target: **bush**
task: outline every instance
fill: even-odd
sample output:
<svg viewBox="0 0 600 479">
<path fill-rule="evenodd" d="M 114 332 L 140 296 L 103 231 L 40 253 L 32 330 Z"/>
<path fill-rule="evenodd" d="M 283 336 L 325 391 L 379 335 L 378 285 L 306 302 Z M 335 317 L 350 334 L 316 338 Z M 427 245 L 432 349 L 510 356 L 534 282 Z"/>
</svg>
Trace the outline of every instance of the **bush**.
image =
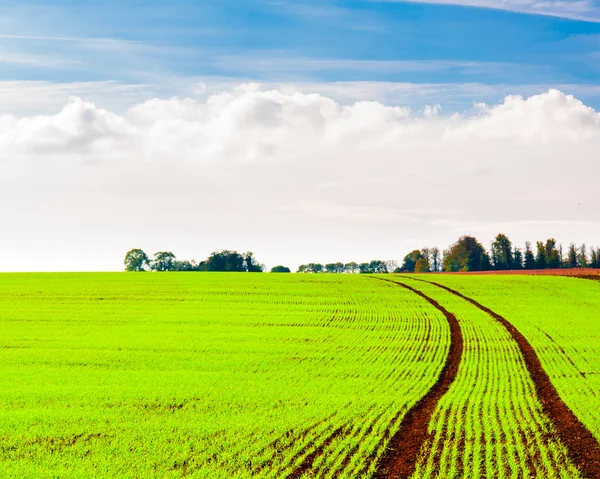
<svg viewBox="0 0 600 479">
<path fill-rule="evenodd" d="M 289 268 L 281 265 L 280 265 L 273 267 L 271 270 L 272 273 L 289 273 L 291 272 Z"/>
</svg>

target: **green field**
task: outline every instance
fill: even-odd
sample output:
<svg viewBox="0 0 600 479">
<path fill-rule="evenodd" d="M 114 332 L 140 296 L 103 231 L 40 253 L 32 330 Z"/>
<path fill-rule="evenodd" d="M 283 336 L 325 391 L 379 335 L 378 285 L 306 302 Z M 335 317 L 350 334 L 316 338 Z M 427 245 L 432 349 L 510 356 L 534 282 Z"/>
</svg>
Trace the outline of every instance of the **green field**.
<svg viewBox="0 0 600 479">
<path fill-rule="evenodd" d="M 361 275 L 330 275 L 203 273 L 85 273 L 77 274 L 1 274 L 0 283 L 0 478 L 149 478 L 178 477 L 211 478 L 286 477 L 371 478 L 392 436 L 397 432 L 406 413 L 432 388 L 443 368 L 450 345 L 450 330 L 444 315 L 422 297 L 388 281 Z M 581 476 L 539 402 L 517 345 L 503 327 L 469 303 L 437 287 L 414 279 L 434 279 L 476 299 L 511 321 L 532 343 L 560 396 L 598 440 L 600 430 L 600 282 L 573 278 L 541 277 L 426 275 L 413 277 L 386 275 L 387 279 L 411 285 L 456 315 L 463 333 L 464 349 L 457 377 L 436 408 L 428 427 L 431 435 L 418 456 L 415 478 L 485 477 L 490 478 L 576 478 Z"/>
</svg>

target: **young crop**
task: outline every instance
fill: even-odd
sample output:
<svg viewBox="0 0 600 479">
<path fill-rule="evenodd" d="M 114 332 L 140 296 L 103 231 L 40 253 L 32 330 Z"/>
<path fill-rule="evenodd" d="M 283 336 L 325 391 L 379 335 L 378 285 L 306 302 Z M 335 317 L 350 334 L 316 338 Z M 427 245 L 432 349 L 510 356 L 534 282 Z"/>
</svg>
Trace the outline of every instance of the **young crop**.
<svg viewBox="0 0 600 479">
<path fill-rule="evenodd" d="M 394 285 L 355 276 L 212 274 L 120 274 L 0 275 L 0 446 L 1 476 L 34 478 L 155 477 L 239 478 L 250 477 L 278 478 L 291 476 L 355 478 L 371 476 L 378 459 L 406 411 L 424 395 L 436 379 L 447 355 L 449 332 L 443 316 L 422 299 Z"/>
<path fill-rule="evenodd" d="M 454 288 L 483 303 L 504 316 L 524 334 L 536 350 L 544 368 L 563 400 L 589 430 L 600 440 L 600 315 L 600 282 L 576 278 L 549 276 L 483 276 L 479 277 L 440 275 L 435 277 L 436 281 Z"/>
<path fill-rule="evenodd" d="M 456 380 L 440 402 L 429 428 L 434 437 L 424 450 L 415 475 L 420 478 L 441 477 L 472 477 L 491 478 L 532 477 L 546 478 L 579 477 L 578 471 L 570 462 L 565 448 L 556 435 L 536 396 L 535 389 L 516 343 L 501 324 L 466 301 L 430 284 L 403 278 L 397 281 L 405 281 L 434 298 L 456 314 L 460 322 L 464 340 L 464 353 Z"/>
</svg>

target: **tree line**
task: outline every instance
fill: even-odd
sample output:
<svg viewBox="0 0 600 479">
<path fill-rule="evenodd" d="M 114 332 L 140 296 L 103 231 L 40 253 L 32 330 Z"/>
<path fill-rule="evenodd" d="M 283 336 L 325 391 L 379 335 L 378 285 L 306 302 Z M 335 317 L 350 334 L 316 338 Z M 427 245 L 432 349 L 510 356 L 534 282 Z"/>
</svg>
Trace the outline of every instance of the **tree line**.
<svg viewBox="0 0 600 479">
<path fill-rule="evenodd" d="M 530 242 L 526 242 L 524 250 L 515 246 L 505 234 L 500 234 L 495 237 L 489 252 L 475 237 L 464 235 L 443 251 L 436 247 L 427 247 L 412 251 L 405 256 L 400 266 L 394 261 L 375 260 L 368 263 L 312 263 L 301 265 L 297 271 L 301 273 L 355 273 L 364 274 L 407 273 L 487 271 L 494 270 L 525 270 L 571 268 L 600 268 L 600 247 L 588 248 L 585 244 L 577 246 L 572 242 L 566 249 L 553 238 L 544 241 L 537 241 L 534 248 Z"/>
<path fill-rule="evenodd" d="M 383 274 L 393 272 L 396 265 L 395 261 L 390 261 L 374 260 L 370 262 L 358 263 L 354 262 L 346 263 L 339 262 L 326 264 L 324 265 L 320 263 L 311 263 L 300 265 L 297 272 L 302 273 L 335 273 L 368 274 Z"/>
<path fill-rule="evenodd" d="M 176 256 L 170 251 L 163 251 L 157 252 L 151 259 L 143 250 L 135 248 L 127 252 L 124 261 L 126 271 L 190 271 L 239 272 L 263 272 L 264 266 L 258 262 L 252 252 L 248 252 L 240 254 L 236 251 L 225 250 L 218 252 L 214 252 L 205 260 L 198 263 L 194 260 L 177 260 Z"/>
<path fill-rule="evenodd" d="M 471 236 L 463 236 L 446 250 L 440 253 L 439 248 L 425 248 L 421 250 L 414 250 L 405 257 L 399 272 L 436 272 L 443 271 L 447 272 L 505 270 L 534 270 L 568 268 L 600 268 L 600 247 L 593 247 L 589 248 L 584 244 L 578 246 L 571 242 L 566 249 L 553 238 L 536 242 L 535 247 L 530 242 L 526 242 L 524 250 L 514 245 L 505 234 L 498 234 L 493 241 L 489 253 L 477 239 Z"/>
<path fill-rule="evenodd" d="M 373 260 L 369 262 L 329 263 L 310 263 L 300 265 L 297 271 L 301 273 L 372 274 L 400 273 L 450 272 L 486 271 L 493 270 L 531 270 L 569 268 L 600 268 L 600 247 L 588 247 L 584 244 L 579 246 L 572 243 L 565 248 L 553 238 L 536 242 L 535 247 L 528 241 L 523 249 L 514 245 L 505 234 L 498 234 L 492 243 L 489 252 L 475 237 L 464 235 L 443 251 L 436 247 L 426 247 L 420 250 L 414 250 L 407 254 L 400 265 L 394 260 Z M 266 268 L 257 261 L 252 252 L 241 253 L 229 250 L 214 252 L 205 260 L 198 263 L 193 260 L 178 260 L 171 251 L 159 251 L 151 259 L 142 249 L 133 249 L 127 252 L 124 262 L 126 271 L 210 271 L 233 272 L 263 272 Z M 290 268 L 279 264 L 270 270 L 274 273 L 290 273 Z"/>
</svg>

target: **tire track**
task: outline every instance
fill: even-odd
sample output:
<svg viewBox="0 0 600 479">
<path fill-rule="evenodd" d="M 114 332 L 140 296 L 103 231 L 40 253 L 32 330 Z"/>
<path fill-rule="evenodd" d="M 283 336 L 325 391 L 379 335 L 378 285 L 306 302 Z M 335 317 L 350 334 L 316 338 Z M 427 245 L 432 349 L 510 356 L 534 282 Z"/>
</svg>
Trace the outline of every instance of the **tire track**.
<svg viewBox="0 0 600 479">
<path fill-rule="evenodd" d="M 600 479 L 600 443 L 563 401 L 551 381 L 534 349 L 525 337 L 515 326 L 502 316 L 475 300 L 453 289 L 439 283 L 415 278 L 410 279 L 431 284 L 463 299 L 480 309 L 502 324 L 517 343 L 524 359 L 525 364 L 533 381 L 539 399 L 545 413 L 553 423 L 560 438 L 567 448 L 569 457 L 585 478 L 592 479 Z"/>
<path fill-rule="evenodd" d="M 421 449 L 427 440 L 431 438 L 428 428 L 429 423 L 439 401 L 448 390 L 456 377 L 462 356 L 463 346 L 463 338 L 459 323 L 455 315 L 449 312 L 435 300 L 422 292 L 406 284 L 383 278 L 374 278 L 382 281 L 386 281 L 409 290 L 426 300 L 446 317 L 450 327 L 450 345 L 446 361 L 435 384 L 430 389 L 404 416 L 396 433 L 392 435 L 385 451 L 379 460 L 373 479 L 407 479 L 414 473 Z"/>
</svg>

